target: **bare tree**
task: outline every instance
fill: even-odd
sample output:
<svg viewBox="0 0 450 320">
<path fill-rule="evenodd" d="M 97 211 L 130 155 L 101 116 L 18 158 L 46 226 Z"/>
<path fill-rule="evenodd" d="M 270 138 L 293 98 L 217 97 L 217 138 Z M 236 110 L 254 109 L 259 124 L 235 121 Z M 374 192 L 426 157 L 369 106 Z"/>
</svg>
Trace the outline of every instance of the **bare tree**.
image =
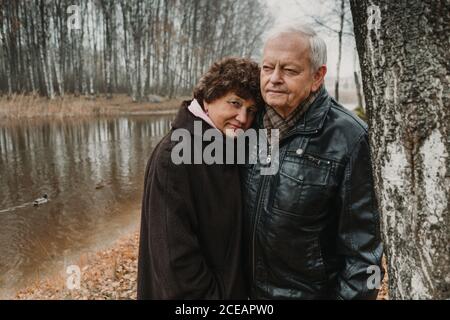
<svg viewBox="0 0 450 320">
<path fill-rule="evenodd" d="M 172 96 L 190 92 L 201 74 L 213 61 L 225 56 L 234 55 L 251 56 L 260 45 L 260 37 L 268 20 L 268 13 L 259 0 L 238 1 L 228 0 L 217 2 L 206 0 L 58 0 L 51 1 L 42 0 L 14 1 L 0 0 L 0 93 L 38 92 L 51 98 L 69 93 L 93 96 L 103 92 L 109 99 L 114 92 L 126 92 L 136 101 L 143 100 L 149 93 Z M 75 15 L 78 20 L 78 26 L 69 28 L 66 22 Z M 68 11 L 69 7 L 78 9 Z"/>
<path fill-rule="evenodd" d="M 339 100 L 340 92 L 340 80 L 342 60 L 342 55 L 344 42 L 354 39 L 353 26 L 353 21 L 352 23 L 349 0 L 321 0 L 320 2 L 324 8 L 328 8 L 327 11 L 319 16 L 311 14 L 305 14 L 311 19 L 311 23 L 330 35 L 337 38 L 338 45 L 336 69 L 336 76 L 334 86 L 334 95 L 337 101 Z M 358 86 L 357 79 L 360 77 L 358 73 L 354 78 L 356 87 Z M 297 2 L 298 6 L 306 13 L 308 11 L 303 8 L 300 2 Z M 363 108 L 363 102 L 358 104 Z"/>
<path fill-rule="evenodd" d="M 112 40 L 112 36 L 115 24 L 113 22 L 114 15 L 115 9 L 115 4 L 110 0 L 101 0 L 100 2 L 103 12 L 105 28 L 105 48 L 104 52 L 105 68 L 105 77 L 106 93 L 108 98 L 112 98 L 112 85 L 111 81 L 112 63 L 112 55 L 113 49 Z"/>
<path fill-rule="evenodd" d="M 448 28 L 450 24 L 450 2 L 446 0 L 414 0 L 397 2 L 385 0 L 351 0 L 354 28 L 361 65 L 366 102 L 374 167 L 374 174 L 382 219 L 383 234 L 388 261 L 389 293 L 393 299 L 450 299 L 450 257 L 449 253 L 450 231 L 449 199 L 450 193 L 449 174 L 450 170 L 449 147 L 450 103 L 449 89 L 450 69 L 450 48 Z"/>
</svg>

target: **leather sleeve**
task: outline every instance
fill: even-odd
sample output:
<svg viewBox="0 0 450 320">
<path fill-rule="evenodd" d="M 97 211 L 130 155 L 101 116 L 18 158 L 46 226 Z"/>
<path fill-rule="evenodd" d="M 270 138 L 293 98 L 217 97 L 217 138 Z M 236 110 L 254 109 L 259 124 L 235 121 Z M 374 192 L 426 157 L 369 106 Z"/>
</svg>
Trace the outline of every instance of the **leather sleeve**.
<svg viewBox="0 0 450 320">
<path fill-rule="evenodd" d="M 369 145 L 367 133 L 364 133 L 353 146 L 345 170 L 344 180 L 340 187 L 339 192 L 340 201 L 338 233 L 337 238 L 337 253 L 343 257 L 344 264 L 338 278 L 336 293 L 338 299 L 375 299 L 379 290 L 371 286 L 374 282 L 369 279 L 374 273 L 374 269 L 379 270 L 381 280 L 384 274 L 381 265 L 383 250 L 380 234 L 379 213 L 374 188 Z"/>
</svg>

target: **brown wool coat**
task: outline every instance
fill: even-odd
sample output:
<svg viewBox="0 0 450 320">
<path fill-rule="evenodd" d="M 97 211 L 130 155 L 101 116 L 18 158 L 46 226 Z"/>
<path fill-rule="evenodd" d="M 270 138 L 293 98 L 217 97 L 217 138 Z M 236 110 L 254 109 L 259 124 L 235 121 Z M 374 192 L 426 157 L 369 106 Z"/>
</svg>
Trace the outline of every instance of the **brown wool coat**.
<svg viewBox="0 0 450 320">
<path fill-rule="evenodd" d="M 203 130 L 211 128 L 206 122 L 194 117 L 187 109 L 189 102 L 185 100 L 172 126 L 172 130 L 162 140 L 153 152 L 146 169 L 145 186 L 142 207 L 138 270 L 138 299 L 242 299 L 247 297 L 244 287 L 245 283 L 242 268 L 242 214 L 241 191 L 238 169 L 236 165 L 215 164 L 211 165 L 201 164 L 185 164 L 175 165 L 171 160 L 171 151 L 178 142 L 171 142 L 171 134 L 174 129 L 184 128 L 190 132 L 192 142 L 194 135 L 194 120 L 201 121 Z M 202 145 L 204 149 L 207 142 Z"/>
</svg>

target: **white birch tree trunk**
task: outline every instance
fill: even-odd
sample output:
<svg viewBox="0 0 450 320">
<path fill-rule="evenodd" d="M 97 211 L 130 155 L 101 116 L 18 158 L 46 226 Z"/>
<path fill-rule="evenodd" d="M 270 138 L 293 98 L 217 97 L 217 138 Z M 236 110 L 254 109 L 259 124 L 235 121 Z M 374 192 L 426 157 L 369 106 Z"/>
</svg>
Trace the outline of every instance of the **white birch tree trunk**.
<svg viewBox="0 0 450 320">
<path fill-rule="evenodd" d="M 351 0 L 355 34 L 361 63 L 374 165 L 374 173 L 382 220 L 382 228 L 388 263 L 389 294 L 392 299 L 450 299 L 450 218 L 449 211 L 450 175 L 449 144 L 450 106 L 449 87 L 450 71 L 449 64 L 450 58 L 448 28 L 450 24 L 450 7 L 448 0 L 402 1 L 398 2 L 387 0 Z"/>
<path fill-rule="evenodd" d="M 52 61 L 51 65 L 54 65 L 55 69 L 56 82 L 59 90 L 59 94 L 62 98 L 64 96 L 63 79 L 61 62 L 60 47 L 60 43 L 58 40 L 55 20 L 50 16 L 50 31 L 51 29 L 50 43 L 52 44 L 50 48 L 50 57 Z M 53 37 L 53 42 L 52 40 Z"/>
</svg>

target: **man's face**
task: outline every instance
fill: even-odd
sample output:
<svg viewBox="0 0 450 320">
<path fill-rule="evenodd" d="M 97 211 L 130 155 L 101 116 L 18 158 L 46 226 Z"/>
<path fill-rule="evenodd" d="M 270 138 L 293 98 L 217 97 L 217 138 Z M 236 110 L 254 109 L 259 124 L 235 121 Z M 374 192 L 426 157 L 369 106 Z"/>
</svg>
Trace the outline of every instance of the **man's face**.
<svg viewBox="0 0 450 320">
<path fill-rule="evenodd" d="M 286 33 L 269 40 L 266 44 L 264 49 L 261 73 L 261 89 L 262 95 L 266 103 L 275 109 L 278 113 L 284 117 L 288 115 L 302 102 L 308 97 L 312 90 L 314 92 L 320 87 L 321 79 L 318 82 L 318 75 L 313 72 L 310 65 L 309 41 L 303 36 L 296 34 Z"/>
</svg>

